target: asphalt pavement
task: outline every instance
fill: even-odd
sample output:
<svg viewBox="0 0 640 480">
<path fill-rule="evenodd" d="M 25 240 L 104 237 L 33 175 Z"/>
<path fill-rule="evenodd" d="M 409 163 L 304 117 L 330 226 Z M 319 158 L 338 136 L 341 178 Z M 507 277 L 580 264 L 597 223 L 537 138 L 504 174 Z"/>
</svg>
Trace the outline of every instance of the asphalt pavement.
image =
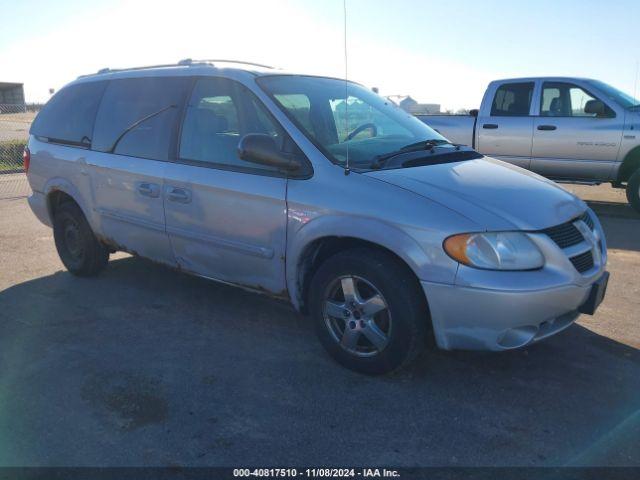
<svg viewBox="0 0 640 480">
<path fill-rule="evenodd" d="M 411 369 L 391 376 L 367 377 L 345 370 L 331 360 L 316 340 L 309 322 L 284 303 L 194 277 L 124 254 L 114 255 L 107 270 L 98 278 L 84 279 L 68 275 L 57 256 L 50 230 L 36 221 L 23 198 L 0 200 L 0 466 L 237 466 L 330 465 L 459 466 L 640 465 L 640 218 L 608 187 L 576 188 L 597 209 L 607 234 L 611 278 L 607 297 L 594 317 L 584 316 L 566 331 L 526 349 L 501 353 L 426 352 Z"/>
</svg>

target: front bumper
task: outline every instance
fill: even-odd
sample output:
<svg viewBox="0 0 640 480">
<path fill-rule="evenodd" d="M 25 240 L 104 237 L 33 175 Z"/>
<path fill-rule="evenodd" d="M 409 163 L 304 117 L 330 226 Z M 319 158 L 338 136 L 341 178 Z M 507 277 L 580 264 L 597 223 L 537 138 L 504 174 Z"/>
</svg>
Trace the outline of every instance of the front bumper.
<svg viewBox="0 0 640 480">
<path fill-rule="evenodd" d="M 428 300 L 435 335 L 438 346 L 443 349 L 491 350 L 496 351 L 521 347 L 554 334 L 571 325 L 579 315 L 578 309 L 588 299 L 591 289 L 592 283 L 584 285 L 569 285 L 537 290 L 496 290 L 455 285 L 440 284 L 422 281 L 422 287 Z"/>
<path fill-rule="evenodd" d="M 545 267 L 534 271 L 494 271 L 478 269 L 459 265 L 454 284 L 445 284 L 426 281 L 421 282 L 428 302 L 437 343 L 444 349 L 504 350 L 521 347 L 559 332 L 573 323 L 582 311 L 592 313 L 606 291 L 606 278 L 599 282 L 605 273 L 607 257 L 606 242 L 602 228 L 595 214 L 589 210 L 588 214 L 594 225 L 589 228 L 581 217 L 572 223 L 582 235 L 582 242 L 570 244 L 563 248 L 545 232 L 528 232 L 528 236 L 537 246 L 545 257 Z M 572 258 L 584 251 L 590 251 L 593 259 L 592 266 L 579 270 L 572 262 Z M 597 298 L 590 298 L 595 283 L 604 283 L 603 288 L 596 287 Z"/>
</svg>

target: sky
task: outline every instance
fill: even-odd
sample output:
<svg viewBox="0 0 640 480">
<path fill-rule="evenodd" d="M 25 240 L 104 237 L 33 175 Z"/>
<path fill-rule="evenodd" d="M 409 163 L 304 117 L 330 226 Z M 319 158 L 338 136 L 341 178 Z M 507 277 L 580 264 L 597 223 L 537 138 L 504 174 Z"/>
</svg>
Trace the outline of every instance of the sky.
<svg viewBox="0 0 640 480">
<path fill-rule="evenodd" d="M 0 81 L 24 82 L 27 102 L 47 101 L 50 87 L 57 90 L 80 75 L 101 69 L 176 62 L 184 58 L 230 58 L 269 64 L 294 72 L 344 77 L 378 89 L 385 95 L 410 95 L 421 103 L 440 103 L 444 109 L 477 108 L 486 86 L 492 79 L 540 75 L 592 77 L 600 79 L 632 94 L 640 91 L 637 80 L 640 61 L 640 1 L 552 0 L 521 1 L 517 0 L 346 0 L 346 71 L 343 0 L 154 0 L 0 0 Z"/>
</svg>

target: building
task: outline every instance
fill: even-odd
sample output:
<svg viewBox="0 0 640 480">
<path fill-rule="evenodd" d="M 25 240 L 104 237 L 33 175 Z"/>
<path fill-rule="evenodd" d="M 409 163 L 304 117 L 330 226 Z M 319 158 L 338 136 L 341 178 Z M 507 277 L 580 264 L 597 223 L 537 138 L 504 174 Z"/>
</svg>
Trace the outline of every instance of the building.
<svg viewBox="0 0 640 480">
<path fill-rule="evenodd" d="M 412 114 L 417 115 L 436 114 L 440 113 L 440 104 L 427 104 L 419 103 L 409 95 L 392 95 L 387 97 L 391 101 L 404 110 Z"/>
<path fill-rule="evenodd" d="M 23 106 L 25 103 L 24 88 L 22 83 L 18 83 L 0 82 L 0 104 L 15 105 L 19 105 Z"/>
<path fill-rule="evenodd" d="M 409 95 L 391 95 L 386 97 L 395 104 L 406 111 L 418 104 L 418 102 Z"/>
<path fill-rule="evenodd" d="M 425 104 L 420 103 L 410 106 L 408 112 L 417 115 L 422 115 L 437 114 L 441 113 L 441 108 L 440 104 Z"/>
</svg>

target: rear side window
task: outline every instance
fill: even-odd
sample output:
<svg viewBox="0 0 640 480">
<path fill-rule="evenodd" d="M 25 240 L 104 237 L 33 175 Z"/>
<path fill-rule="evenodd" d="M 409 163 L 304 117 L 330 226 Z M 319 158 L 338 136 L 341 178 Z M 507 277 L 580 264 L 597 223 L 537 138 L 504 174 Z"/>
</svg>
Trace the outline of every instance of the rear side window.
<svg viewBox="0 0 640 480">
<path fill-rule="evenodd" d="M 89 147 L 92 142 L 92 134 L 97 110 L 107 82 L 103 81 L 81 83 L 65 87 L 52 97 L 35 119 L 31 126 L 30 133 L 37 136 L 47 138 L 50 142 Z"/>
<path fill-rule="evenodd" d="M 522 83 L 509 83 L 501 85 L 497 90 L 493 102 L 491 112 L 492 116 L 529 116 L 534 87 L 534 82 L 524 82 Z"/>
<path fill-rule="evenodd" d="M 93 146 L 94 150 L 158 160 L 167 160 L 169 156 L 169 147 L 176 123 L 177 115 L 183 102 L 190 80 L 185 77 L 143 77 L 111 81 L 104 94 L 96 119 Z"/>
</svg>

